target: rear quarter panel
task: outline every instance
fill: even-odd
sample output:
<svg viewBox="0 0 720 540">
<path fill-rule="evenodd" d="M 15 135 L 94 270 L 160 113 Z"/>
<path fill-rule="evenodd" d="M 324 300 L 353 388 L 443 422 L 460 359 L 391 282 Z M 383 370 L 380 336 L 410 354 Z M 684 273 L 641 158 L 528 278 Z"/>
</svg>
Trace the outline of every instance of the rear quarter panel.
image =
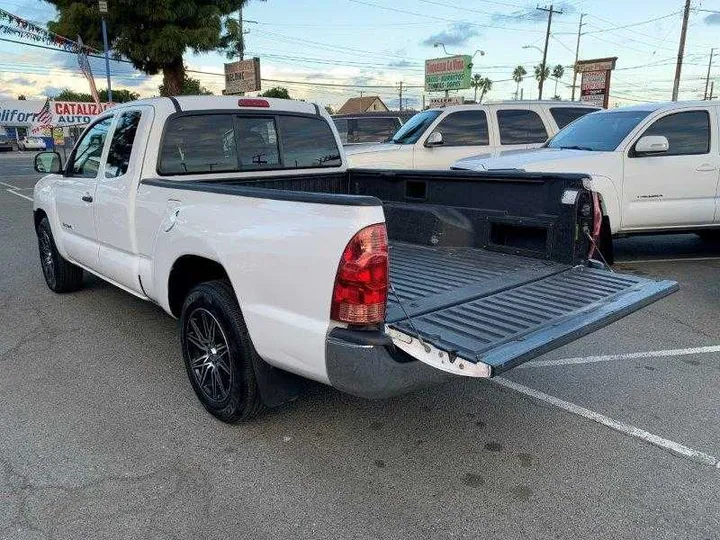
<svg viewBox="0 0 720 540">
<path fill-rule="evenodd" d="M 325 364 L 325 342 L 327 333 L 333 325 L 329 319 L 330 303 L 335 276 L 342 251 L 355 233 L 365 226 L 384 221 L 382 206 L 351 206 L 294 202 L 162 188 L 141 184 L 138 196 L 137 222 L 140 253 L 154 264 L 145 267 L 146 292 L 168 312 L 168 279 L 174 263 L 183 255 L 199 255 L 216 261 L 223 265 L 231 280 L 255 347 L 262 358 L 276 366 L 322 382 L 328 382 Z M 174 225 L 167 231 L 169 225 L 168 214 L 179 211 Z"/>
</svg>

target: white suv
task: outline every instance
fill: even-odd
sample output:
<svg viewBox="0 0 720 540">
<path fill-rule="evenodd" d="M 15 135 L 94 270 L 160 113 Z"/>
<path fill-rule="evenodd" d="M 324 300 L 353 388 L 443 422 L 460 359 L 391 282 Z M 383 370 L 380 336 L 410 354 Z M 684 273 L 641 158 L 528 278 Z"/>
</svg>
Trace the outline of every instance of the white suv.
<svg viewBox="0 0 720 540">
<path fill-rule="evenodd" d="M 405 123 L 387 143 L 346 149 L 349 165 L 353 167 L 373 168 L 418 169 L 449 169 L 455 161 L 466 157 L 484 154 L 489 157 L 511 150 L 522 150 L 538 147 L 573 120 L 599 109 L 576 102 L 546 101 L 509 101 L 496 103 L 453 106 L 439 109 L 431 109 L 418 113 Z"/>
</svg>

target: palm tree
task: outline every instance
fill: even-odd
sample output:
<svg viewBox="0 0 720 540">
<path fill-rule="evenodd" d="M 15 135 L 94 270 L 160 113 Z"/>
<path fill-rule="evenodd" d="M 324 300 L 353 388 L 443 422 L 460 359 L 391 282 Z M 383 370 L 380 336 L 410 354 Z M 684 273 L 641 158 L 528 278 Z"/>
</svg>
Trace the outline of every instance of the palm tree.
<svg viewBox="0 0 720 540">
<path fill-rule="evenodd" d="M 515 99 L 517 100 L 519 96 L 519 87 L 522 82 L 524 77 L 527 73 L 526 69 L 522 65 L 518 65 L 512 72 L 512 78 L 517 84 L 516 88 Z"/>
<path fill-rule="evenodd" d="M 558 64 L 553 67 L 552 72 L 552 77 L 555 78 L 555 93 L 554 91 L 555 98 L 558 98 L 557 87 L 559 79 L 563 78 L 564 72 L 564 68 L 562 65 Z"/>
<path fill-rule="evenodd" d="M 538 89 L 540 89 L 543 83 L 543 81 L 550 77 L 550 68 L 546 65 L 543 70 L 543 64 L 539 64 L 534 67 L 534 76 L 538 83 Z M 540 91 L 539 90 L 539 96 L 540 98 Z"/>
<path fill-rule="evenodd" d="M 493 84 L 492 80 L 487 77 L 478 79 L 478 85 L 475 89 L 479 88 L 481 92 L 479 103 L 482 103 L 482 101 L 487 92 L 491 90 Z"/>
<path fill-rule="evenodd" d="M 477 94 L 478 90 L 480 87 L 482 79 L 482 76 L 479 74 L 474 74 L 471 80 L 471 85 L 474 89 L 474 102 L 477 103 Z"/>
</svg>

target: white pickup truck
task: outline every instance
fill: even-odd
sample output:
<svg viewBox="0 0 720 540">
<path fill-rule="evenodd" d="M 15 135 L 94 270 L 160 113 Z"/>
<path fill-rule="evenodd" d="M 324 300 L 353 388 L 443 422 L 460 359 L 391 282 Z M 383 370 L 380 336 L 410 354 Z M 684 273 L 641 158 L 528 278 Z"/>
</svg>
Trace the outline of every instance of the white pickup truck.
<svg viewBox="0 0 720 540">
<path fill-rule="evenodd" d="M 591 176 L 592 181 L 589 187 L 600 193 L 605 223 L 602 232 L 603 251 L 609 260 L 613 256 L 610 235 L 620 235 L 677 232 L 695 232 L 703 236 L 719 235 L 720 228 L 720 105 L 713 101 L 646 104 L 596 112 L 582 117 L 564 129 L 546 144 L 545 148 L 493 158 L 480 156 L 459 160 L 453 168 L 478 171 L 497 170 L 518 170 L 542 172 L 582 172 Z"/>
<path fill-rule="evenodd" d="M 575 102 L 547 101 L 506 101 L 496 103 L 461 105 L 426 110 L 413 115 L 386 143 L 345 147 L 350 167 L 393 169 L 449 169 L 456 160 L 470 156 L 482 154 L 488 157 L 515 151 L 539 147 L 560 130 L 574 120 L 598 109 L 592 106 Z"/>
<path fill-rule="evenodd" d="M 277 405 L 300 395 L 306 377 L 356 395 L 381 399 L 457 376 L 490 377 L 597 328 L 676 290 L 676 283 L 610 273 L 588 259 L 599 211 L 596 197 L 584 187 L 584 175 L 411 171 L 349 170 L 331 117 L 315 105 L 296 101 L 224 97 L 181 97 L 144 100 L 115 106 L 88 126 L 63 167 L 58 153 L 46 152 L 36 155 L 36 170 L 48 173 L 34 189 L 34 219 L 43 274 L 50 289 L 61 294 L 79 289 L 86 270 L 137 296 L 156 303 L 180 321 L 181 350 L 192 387 L 207 410 L 224 421 L 249 420 L 264 407 Z"/>
</svg>

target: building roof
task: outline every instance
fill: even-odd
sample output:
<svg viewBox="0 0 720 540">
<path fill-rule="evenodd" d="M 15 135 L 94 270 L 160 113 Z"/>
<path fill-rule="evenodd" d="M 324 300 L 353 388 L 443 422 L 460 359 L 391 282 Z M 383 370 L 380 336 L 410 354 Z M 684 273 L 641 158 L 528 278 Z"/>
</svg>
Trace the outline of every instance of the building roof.
<svg viewBox="0 0 720 540">
<path fill-rule="evenodd" d="M 338 114 L 344 114 L 361 113 L 366 112 L 375 101 L 379 100 L 387 110 L 387 108 L 379 96 L 364 96 L 362 97 L 356 97 L 348 99 L 344 105 L 339 109 Z"/>
</svg>

